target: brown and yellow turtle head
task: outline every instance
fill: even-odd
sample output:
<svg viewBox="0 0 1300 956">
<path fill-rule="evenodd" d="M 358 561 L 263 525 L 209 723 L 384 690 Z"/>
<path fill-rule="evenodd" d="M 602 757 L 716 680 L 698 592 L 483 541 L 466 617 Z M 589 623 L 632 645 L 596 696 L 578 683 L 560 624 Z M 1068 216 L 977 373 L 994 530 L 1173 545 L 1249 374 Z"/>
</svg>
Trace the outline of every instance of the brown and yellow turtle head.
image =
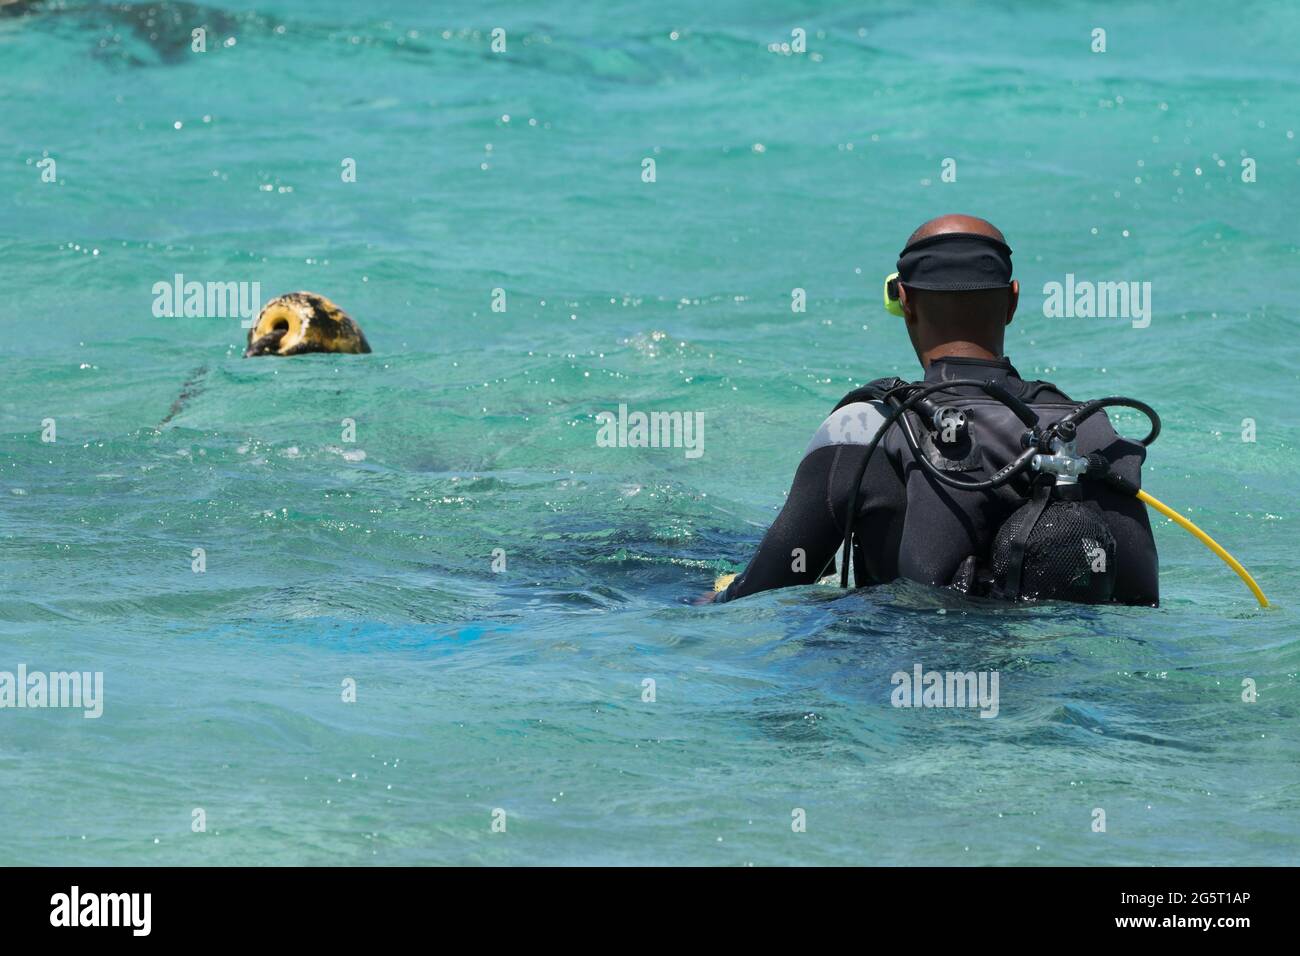
<svg viewBox="0 0 1300 956">
<path fill-rule="evenodd" d="M 268 355 L 287 356 L 315 352 L 350 353 L 370 353 L 371 349 L 362 331 L 353 319 L 330 300 L 316 293 L 301 291 L 280 296 L 265 304 L 250 331 L 245 357 Z"/>
</svg>

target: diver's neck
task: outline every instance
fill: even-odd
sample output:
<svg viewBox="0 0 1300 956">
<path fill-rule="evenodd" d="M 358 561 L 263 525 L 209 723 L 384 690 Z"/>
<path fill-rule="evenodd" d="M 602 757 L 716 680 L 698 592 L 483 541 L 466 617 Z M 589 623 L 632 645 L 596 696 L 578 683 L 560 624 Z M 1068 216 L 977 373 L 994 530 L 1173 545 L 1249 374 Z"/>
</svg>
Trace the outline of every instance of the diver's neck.
<svg viewBox="0 0 1300 956">
<path fill-rule="evenodd" d="M 1002 358 L 1002 351 L 1000 347 L 994 351 L 979 343 L 964 341 L 952 341 L 923 351 L 919 356 L 923 369 L 929 369 L 932 362 L 945 358 L 953 357 L 991 361 L 996 361 Z"/>
</svg>

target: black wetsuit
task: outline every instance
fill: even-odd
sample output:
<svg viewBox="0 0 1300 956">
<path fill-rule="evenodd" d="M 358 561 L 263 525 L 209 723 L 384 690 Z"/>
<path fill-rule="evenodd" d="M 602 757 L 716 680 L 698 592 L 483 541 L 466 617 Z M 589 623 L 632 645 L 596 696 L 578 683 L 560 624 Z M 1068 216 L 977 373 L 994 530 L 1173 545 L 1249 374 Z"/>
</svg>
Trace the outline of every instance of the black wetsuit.
<svg viewBox="0 0 1300 956">
<path fill-rule="evenodd" d="M 943 486 L 918 465 L 898 424 L 889 429 L 870 461 L 859 492 L 854 528 L 853 569 L 856 584 L 884 583 L 900 577 L 931 585 L 948 586 L 967 557 L 985 558 L 1001 523 L 1026 500 L 1028 478 L 992 491 L 965 491 Z M 775 588 L 816 582 L 833 567 L 836 551 L 842 547 L 851 492 L 868 444 L 891 409 L 872 398 L 880 393 L 868 386 L 845 397 L 814 435 L 797 470 L 787 502 L 747 567 L 716 600 L 724 601 Z M 959 478 L 986 479 L 1022 451 L 1019 442 L 1023 428 L 1006 407 L 971 385 L 934 393 L 935 402 L 964 409 L 970 421 L 965 439 L 952 447 L 940 447 L 922 426 L 921 417 L 907 413 L 931 460 L 947 471 L 964 472 Z M 1146 509 L 1140 501 L 1097 482 L 1085 485 L 1085 496 L 1097 503 L 1116 542 L 1114 602 L 1158 605 L 1158 559 Z M 1050 383 L 1023 381 L 1008 359 L 984 360 L 949 357 L 934 360 L 925 374 L 925 383 L 959 379 L 995 380 L 1034 408 L 1047 423 L 1077 405 Z M 1118 472 L 1138 485 L 1145 449 L 1139 442 L 1118 437 L 1103 412 L 1081 423 L 1078 438 L 1079 453 L 1101 452 Z"/>
</svg>

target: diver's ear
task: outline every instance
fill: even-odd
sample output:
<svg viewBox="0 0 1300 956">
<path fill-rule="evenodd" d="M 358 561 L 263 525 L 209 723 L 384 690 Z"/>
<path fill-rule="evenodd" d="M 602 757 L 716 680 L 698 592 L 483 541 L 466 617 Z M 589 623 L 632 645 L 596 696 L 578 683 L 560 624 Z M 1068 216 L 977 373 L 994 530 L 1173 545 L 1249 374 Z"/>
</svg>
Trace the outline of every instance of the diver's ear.
<svg viewBox="0 0 1300 956">
<path fill-rule="evenodd" d="M 898 303 L 903 312 L 904 317 L 906 322 L 915 322 L 915 317 L 913 307 L 905 286 L 900 282 L 897 283 L 898 293 Z"/>
<path fill-rule="evenodd" d="M 1009 292 L 1008 308 L 1005 325 L 1009 325 L 1012 321 L 1017 307 L 1020 288 L 1018 280 L 1012 280 Z"/>
</svg>

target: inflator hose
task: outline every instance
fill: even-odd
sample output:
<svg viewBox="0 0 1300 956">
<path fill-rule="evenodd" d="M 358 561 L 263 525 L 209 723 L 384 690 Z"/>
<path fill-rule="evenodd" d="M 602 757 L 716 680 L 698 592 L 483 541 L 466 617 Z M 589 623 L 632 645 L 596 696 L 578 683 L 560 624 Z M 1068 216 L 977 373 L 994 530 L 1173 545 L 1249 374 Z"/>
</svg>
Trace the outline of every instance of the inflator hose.
<svg viewBox="0 0 1300 956">
<path fill-rule="evenodd" d="M 1229 566 L 1250 589 L 1261 607 L 1270 607 L 1269 602 L 1252 576 L 1232 555 L 1205 532 L 1191 521 L 1145 491 L 1137 487 L 1134 483 L 1111 471 L 1106 465 L 1106 470 L 1102 477 L 1110 484 L 1121 492 L 1133 495 L 1145 504 L 1167 517 L 1194 536 Z M 1095 459 L 1090 455 L 1090 472 L 1095 469 L 1091 466 L 1100 456 Z"/>
</svg>

